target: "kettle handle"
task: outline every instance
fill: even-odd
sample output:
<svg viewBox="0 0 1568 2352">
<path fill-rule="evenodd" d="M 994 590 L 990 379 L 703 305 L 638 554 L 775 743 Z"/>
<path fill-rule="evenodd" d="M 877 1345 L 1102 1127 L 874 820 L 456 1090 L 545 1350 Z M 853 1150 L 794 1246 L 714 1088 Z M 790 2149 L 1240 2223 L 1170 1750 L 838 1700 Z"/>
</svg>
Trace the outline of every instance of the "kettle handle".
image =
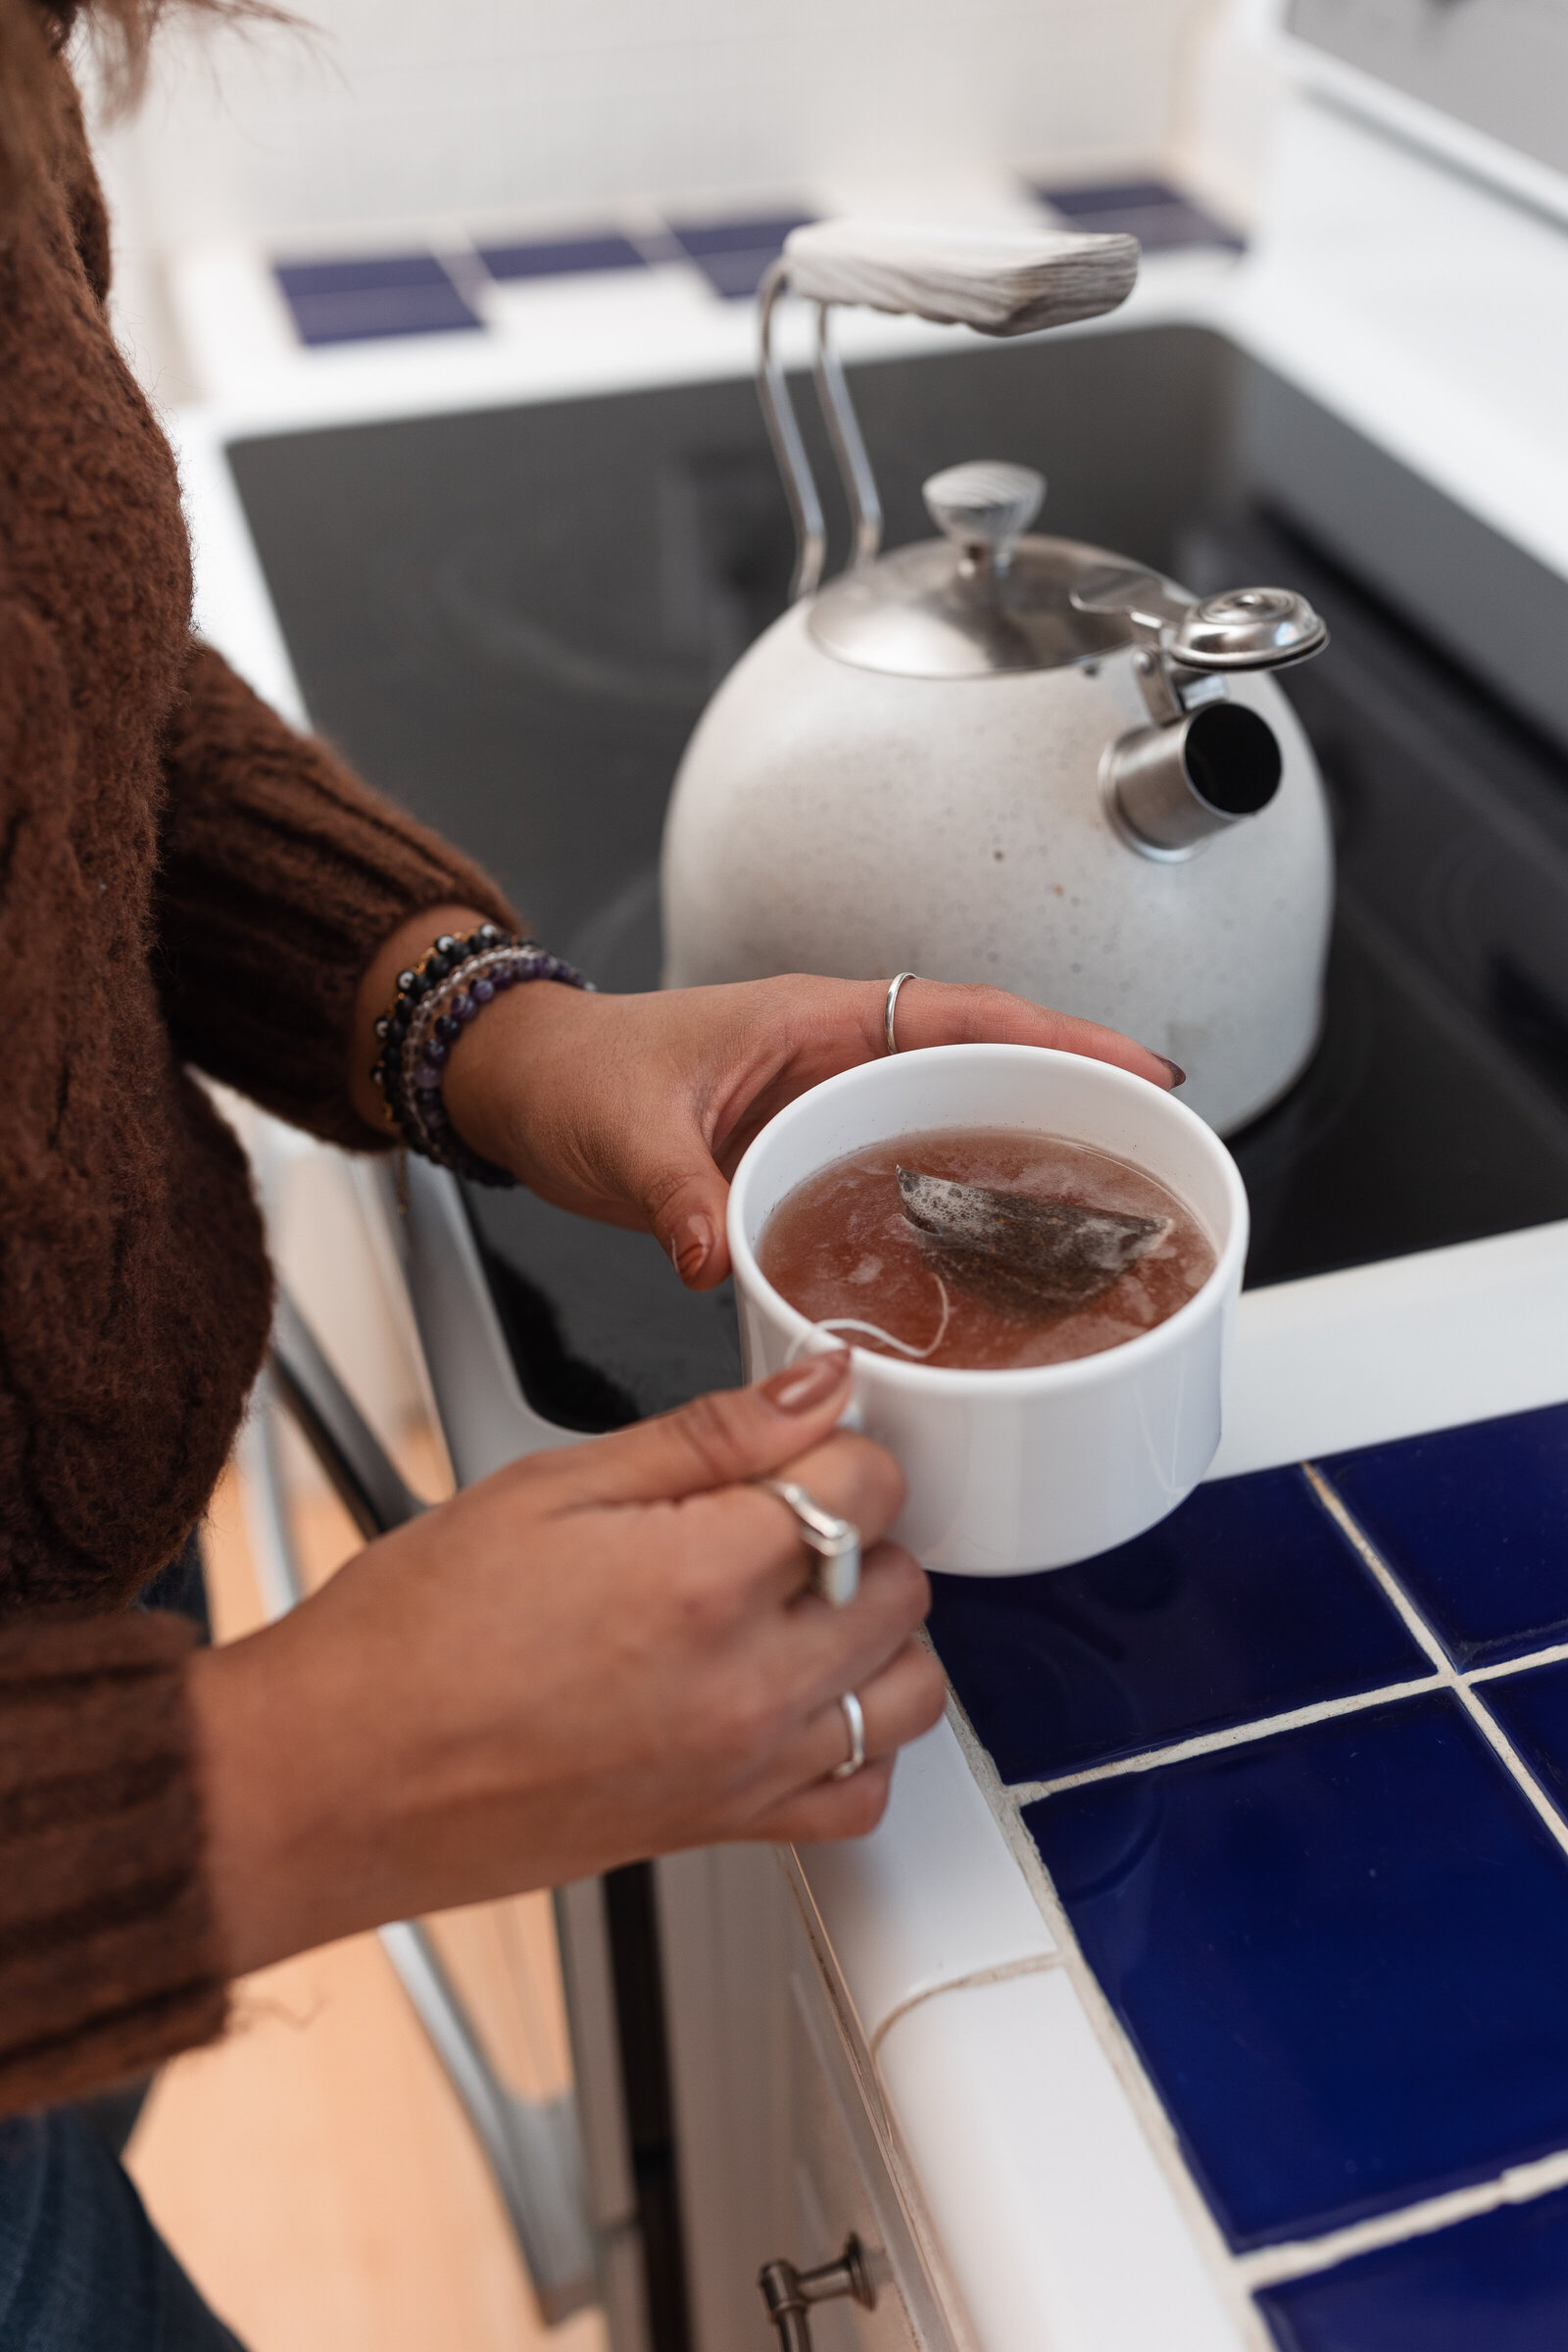
<svg viewBox="0 0 1568 2352">
<path fill-rule="evenodd" d="M 1044 230 L 980 234 L 945 233 L 837 218 L 797 227 L 785 239 L 784 258 L 794 291 L 804 299 L 919 317 L 937 323 L 961 324 L 994 336 L 1013 336 L 1099 316 L 1119 308 L 1133 289 L 1139 267 L 1140 247 L 1133 235 Z"/>
<path fill-rule="evenodd" d="M 853 305 L 970 327 L 993 336 L 1013 336 L 1104 314 L 1123 303 L 1136 281 L 1140 248 L 1133 236 L 1047 231 L 975 234 L 944 233 L 843 219 L 811 223 L 793 230 L 760 285 L 760 398 L 790 504 L 798 545 L 790 601 L 811 594 L 821 579 L 827 540 L 821 506 L 773 337 L 774 317 L 781 295 L 792 290 L 818 307 L 813 376 L 851 512 L 855 564 L 872 559 L 880 543 L 882 516 L 875 482 L 840 365 L 829 341 L 828 313 L 835 305 Z"/>
</svg>

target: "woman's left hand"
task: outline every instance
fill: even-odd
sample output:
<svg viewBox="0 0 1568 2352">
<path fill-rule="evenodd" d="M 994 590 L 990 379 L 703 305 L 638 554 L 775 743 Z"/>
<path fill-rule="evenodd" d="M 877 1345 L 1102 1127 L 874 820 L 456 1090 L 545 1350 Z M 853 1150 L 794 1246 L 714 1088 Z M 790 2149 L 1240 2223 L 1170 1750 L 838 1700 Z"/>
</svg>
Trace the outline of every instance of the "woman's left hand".
<svg viewBox="0 0 1568 2352">
<path fill-rule="evenodd" d="M 790 975 L 751 982 L 616 998 L 536 980 L 499 997 L 455 1044 L 442 1090 L 449 1114 L 468 1147 L 511 1170 L 545 1200 L 604 1222 L 653 1232 L 689 1288 L 710 1290 L 730 1271 L 723 1217 L 729 1178 L 752 1138 L 782 1105 L 835 1072 L 883 1055 L 887 983 Z M 999 1041 L 1054 1048 L 1111 1062 L 1166 1089 L 1176 1076 L 1170 1063 L 1108 1028 L 1049 1011 L 997 988 L 907 981 L 897 1003 L 899 1048 Z"/>
<path fill-rule="evenodd" d="M 589 1217 L 653 1231 L 689 1288 L 710 1289 L 729 1271 L 724 1213 L 729 1179 L 751 1139 L 781 1106 L 830 1075 L 884 1054 L 883 1018 L 887 984 L 794 976 L 620 998 L 586 994 L 558 984 L 532 982 L 491 1006 L 454 1048 L 443 1093 L 455 1125 L 471 1147 L 509 1167 L 542 1197 Z M 899 995 L 897 1025 L 900 1049 L 984 1040 L 1046 1046 L 1112 1061 L 1164 1088 L 1172 1082 L 1169 1064 L 1109 1030 L 1052 1013 L 999 990 L 909 981 Z"/>
</svg>

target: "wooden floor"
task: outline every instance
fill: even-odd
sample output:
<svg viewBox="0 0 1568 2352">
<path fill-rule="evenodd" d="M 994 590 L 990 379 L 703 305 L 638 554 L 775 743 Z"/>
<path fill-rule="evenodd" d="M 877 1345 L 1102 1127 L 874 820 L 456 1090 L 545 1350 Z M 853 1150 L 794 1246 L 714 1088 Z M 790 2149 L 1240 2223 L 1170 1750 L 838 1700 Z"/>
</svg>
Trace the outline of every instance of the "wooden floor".
<svg viewBox="0 0 1568 2352">
<path fill-rule="evenodd" d="M 545 2344 L 564 2352 L 605 2352 L 601 2315 L 587 2312 L 554 2331 L 543 2328 L 478 2150 L 375 1937 L 365 1936 L 267 1970 L 236 1987 L 230 2032 L 219 2045 L 179 2058 L 160 2076 L 126 2158 L 151 2213 L 204 2293 L 253 2352 L 511 2352 Z M 500 2071 L 516 2089 L 546 2096 L 565 2086 L 569 2064 L 549 1899 L 541 1895 L 457 1914 L 432 1924 L 450 1971 L 461 1982 Z M 230 1472 L 216 1497 L 207 1546 L 216 1638 L 231 1640 L 262 1621 L 236 1475 Z M 356 1539 L 330 1496 L 308 1491 L 297 1515 L 299 1541 L 314 1579 L 346 1557 Z"/>
</svg>

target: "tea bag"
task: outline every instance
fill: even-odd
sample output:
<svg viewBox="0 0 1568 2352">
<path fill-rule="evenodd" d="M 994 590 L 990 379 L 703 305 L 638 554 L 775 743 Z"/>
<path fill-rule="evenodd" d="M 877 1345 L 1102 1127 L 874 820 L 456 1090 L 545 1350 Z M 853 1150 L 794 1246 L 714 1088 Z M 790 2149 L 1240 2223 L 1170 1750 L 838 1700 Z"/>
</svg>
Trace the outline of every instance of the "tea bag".
<svg viewBox="0 0 1568 2352">
<path fill-rule="evenodd" d="M 962 1184 L 900 1168 L 896 1172 L 905 1216 L 937 1253 L 947 1278 L 1012 1321 L 1074 1312 L 1105 1295 L 1131 1266 L 1172 1232 L 1173 1220 L 1078 1206 L 1063 1200 Z"/>
</svg>

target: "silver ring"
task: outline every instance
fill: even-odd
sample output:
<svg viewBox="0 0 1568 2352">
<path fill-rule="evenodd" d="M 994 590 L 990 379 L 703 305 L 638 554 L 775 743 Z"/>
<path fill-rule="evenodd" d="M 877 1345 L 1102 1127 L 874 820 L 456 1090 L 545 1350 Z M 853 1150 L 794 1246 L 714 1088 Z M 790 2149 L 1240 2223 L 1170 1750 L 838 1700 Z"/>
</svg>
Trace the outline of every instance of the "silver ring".
<svg viewBox="0 0 1568 2352">
<path fill-rule="evenodd" d="M 856 1597 L 860 1578 L 861 1543 L 858 1528 L 828 1510 L 795 1481 L 763 1479 L 755 1484 L 783 1501 L 795 1517 L 801 1542 L 813 1556 L 811 1587 L 831 1606 L 844 1606 Z"/>
<path fill-rule="evenodd" d="M 833 1769 L 829 1777 L 836 1781 L 843 1781 L 855 1776 L 866 1763 L 865 1734 L 863 1712 L 859 1698 L 854 1691 L 845 1691 L 839 1700 L 850 1741 L 850 1753 L 846 1760 Z"/>
<path fill-rule="evenodd" d="M 899 996 L 904 984 L 919 976 L 911 971 L 904 971 L 896 975 L 889 984 L 885 1003 L 884 1021 L 884 1033 L 886 1053 L 891 1056 L 900 1051 L 896 1040 L 895 1023 L 896 1009 Z"/>
</svg>

